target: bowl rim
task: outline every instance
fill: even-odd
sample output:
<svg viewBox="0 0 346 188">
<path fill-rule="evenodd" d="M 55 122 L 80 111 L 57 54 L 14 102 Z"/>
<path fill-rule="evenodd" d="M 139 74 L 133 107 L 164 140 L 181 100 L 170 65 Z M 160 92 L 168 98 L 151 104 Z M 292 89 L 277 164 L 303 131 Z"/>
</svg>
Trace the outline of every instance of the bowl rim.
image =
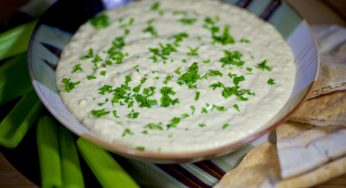
<svg viewBox="0 0 346 188">
<path fill-rule="evenodd" d="M 133 148 L 114 143 L 110 143 L 92 134 L 86 132 L 79 134 L 68 125 L 68 123 L 63 121 L 58 114 L 56 114 L 48 102 L 44 98 L 40 89 L 34 82 L 36 79 L 32 69 L 33 61 L 32 57 L 33 51 L 33 46 L 39 29 L 43 24 L 43 20 L 49 11 L 57 6 L 57 4 L 62 2 L 57 1 L 53 6 L 49 7 L 45 13 L 41 16 L 36 25 L 30 39 L 27 53 L 29 74 L 35 91 L 44 105 L 50 113 L 57 120 L 66 128 L 75 134 L 107 150 L 126 157 L 160 163 L 178 163 L 196 161 L 203 159 L 207 159 L 232 152 L 244 145 L 248 144 L 273 130 L 283 123 L 287 121 L 290 116 L 300 109 L 303 104 L 308 98 L 308 97 L 316 83 L 320 67 L 320 58 L 318 54 L 316 60 L 314 63 L 317 67 L 316 71 L 314 74 L 314 79 L 308 87 L 307 91 L 299 102 L 282 118 L 273 124 L 248 135 L 241 139 L 231 143 L 211 149 L 207 149 L 200 151 L 188 152 L 166 153 L 147 151 L 139 151 Z M 317 46 L 317 43 L 313 34 L 310 26 L 299 12 L 288 2 L 285 1 L 281 3 L 287 4 L 297 15 L 301 19 L 301 23 L 305 25 L 312 39 L 312 45 L 316 50 L 319 55 L 319 50 Z"/>
</svg>

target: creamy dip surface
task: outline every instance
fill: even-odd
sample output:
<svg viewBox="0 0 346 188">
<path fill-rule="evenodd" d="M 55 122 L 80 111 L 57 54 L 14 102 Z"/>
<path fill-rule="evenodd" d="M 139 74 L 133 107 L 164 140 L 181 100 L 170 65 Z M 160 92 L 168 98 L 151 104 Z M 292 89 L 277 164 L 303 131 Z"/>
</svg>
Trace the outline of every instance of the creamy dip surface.
<svg viewBox="0 0 346 188">
<path fill-rule="evenodd" d="M 80 122 L 108 142 L 135 148 L 140 151 L 150 151 L 166 153 L 191 152 L 221 147 L 241 139 L 248 135 L 263 128 L 279 111 L 287 101 L 293 88 L 295 76 L 294 56 L 285 41 L 274 27 L 242 9 L 216 1 L 202 0 L 168 0 L 156 1 L 146 0 L 133 3 L 121 8 L 103 12 L 82 25 L 64 49 L 56 74 L 57 86 L 64 103 Z"/>
</svg>

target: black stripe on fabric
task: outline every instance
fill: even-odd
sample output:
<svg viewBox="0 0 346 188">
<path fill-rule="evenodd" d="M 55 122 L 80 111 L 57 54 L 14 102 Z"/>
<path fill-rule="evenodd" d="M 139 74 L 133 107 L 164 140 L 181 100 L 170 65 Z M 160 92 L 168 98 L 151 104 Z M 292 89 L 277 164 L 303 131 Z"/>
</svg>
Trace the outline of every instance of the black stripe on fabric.
<svg viewBox="0 0 346 188">
<path fill-rule="evenodd" d="M 205 161 L 194 163 L 194 165 L 203 170 L 209 174 L 217 179 L 219 179 L 219 180 L 224 176 L 225 172 L 225 171 L 220 168 L 215 164 L 211 161 L 207 160 L 208 161 Z"/>
<path fill-rule="evenodd" d="M 211 188 L 211 186 L 205 183 L 197 177 L 191 173 L 181 166 L 179 165 L 163 165 L 157 164 L 155 165 L 175 179 L 188 187 L 193 188 Z"/>
<path fill-rule="evenodd" d="M 240 0 L 235 4 L 240 7 L 245 8 L 253 1 L 251 0 Z"/>
<path fill-rule="evenodd" d="M 282 2 L 280 1 L 282 0 L 272 0 L 267 6 L 260 16 L 263 20 L 269 20 L 270 18 L 277 9 L 278 9 Z"/>
<path fill-rule="evenodd" d="M 49 66 L 49 67 L 55 71 L 56 71 L 57 65 L 44 59 L 41 60 Z"/>
<path fill-rule="evenodd" d="M 60 57 L 62 52 L 62 49 L 59 48 L 49 44 L 41 42 L 41 43 L 45 48 L 58 57 Z"/>
</svg>

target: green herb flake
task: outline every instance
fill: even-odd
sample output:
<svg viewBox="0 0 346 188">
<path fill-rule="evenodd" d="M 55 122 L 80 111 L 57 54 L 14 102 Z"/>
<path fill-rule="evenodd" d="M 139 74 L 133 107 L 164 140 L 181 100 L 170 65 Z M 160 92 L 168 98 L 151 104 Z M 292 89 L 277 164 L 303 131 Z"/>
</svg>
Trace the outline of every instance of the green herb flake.
<svg viewBox="0 0 346 188">
<path fill-rule="evenodd" d="M 214 83 L 209 86 L 211 88 L 214 90 L 217 88 L 224 88 L 225 87 L 223 83 L 219 82 L 215 83 Z"/>
<path fill-rule="evenodd" d="M 106 109 L 102 109 L 98 110 L 92 110 L 91 113 L 94 117 L 98 118 L 106 115 L 110 113 L 111 112 L 104 110 Z"/>
<path fill-rule="evenodd" d="M 158 33 L 154 26 L 150 25 L 148 26 L 142 30 L 144 33 L 148 33 L 155 37 L 158 36 Z"/>
<path fill-rule="evenodd" d="M 270 78 L 269 80 L 268 78 L 267 84 L 270 85 L 275 85 L 276 83 L 274 79 Z"/>
<path fill-rule="evenodd" d="M 62 83 L 63 81 L 65 91 L 69 92 L 73 90 L 75 87 L 76 86 L 81 83 L 79 82 L 81 81 L 73 82 L 70 80 L 72 79 L 64 78 L 63 77 Z"/>
<path fill-rule="evenodd" d="M 131 76 L 130 75 L 126 75 L 125 78 L 125 85 L 128 85 L 132 80 Z"/>
<path fill-rule="evenodd" d="M 201 123 L 197 125 L 201 128 L 207 127 L 206 126 L 206 124 L 205 123 Z"/>
<path fill-rule="evenodd" d="M 211 63 L 211 60 L 210 59 L 202 61 L 204 64 L 208 64 Z"/>
<path fill-rule="evenodd" d="M 195 93 L 194 100 L 197 101 L 198 101 L 200 97 L 200 91 L 198 91 Z"/>
<path fill-rule="evenodd" d="M 257 64 L 256 68 L 261 69 L 259 70 L 266 71 L 264 70 L 269 71 L 270 71 L 273 69 L 269 66 L 268 65 L 267 59 L 266 59 Z"/>
<path fill-rule="evenodd" d="M 223 57 L 218 60 L 222 63 L 222 67 L 223 67 L 227 65 L 234 65 L 240 67 L 244 65 L 244 60 L 242 59 L 243 55 L 241 52 L 237 51 L 233 51 L 233 52 L 226 50 L 224 50 L 224 57 Z"/>
<path fill-rule="evenodd" d="M 112 114 L 115 118 L 119 118 L 119 117 L 116 110 L 114 110 L 113 109 Z"/>
<path fill-rule="evenodd" d="M 156 2 L 154 3 L 150 6 L 150 10 L 155 11 L 159 9 L 160 7 L 160 2 Z"/>
<path fill-rule="evenodd" d="M 141 146 L 139 146 L 135 148 L 136 150 L 141 151 L 145 151 L 145 147 Z"/>
<path fill-rule="evenodd" d="M 197 19 L 195 18 L 182 18 L 178 20 L 178 21 L 184 25 L 192 25 L 197 22 Z"/>
<path fill-rule="evenodd" d="M 251 73 L 253 70 L 253 68 L 249 67 L 247 67 L 246 70 Z"/>
<path fill-rule="evenodd" d="M 106 76 L 107 71 L 106 73 L 106 71 L 102 71 L 101 70 L 100 75 L 105 76 Z"/>
<path fill-rule="evenodd" d="M 210 70 L 203 76 L 201 77 L 204 79 L 208 79 L 210 77 L 221 77 L 224 75 L 218 70 Z"/>
<path fill-rule="evenodd" d="M 81 68 L 81 64 L 77 64 L 73 66 L 72 73 L 78 72 L 82 72 L 84 70 Z"/>
<path fill-rule="evenodd" d="M 181 74 L 181 67 L 178 67 L 174 72 L 179 75 Z"/>
<path fill-rule="evenodd" d="M 167 60 L 170 55 L 174 52 L 177 52 L 177 49 L 171 44 L 168 43 L 164 45 L 163 44 L 159 44 L 159 48 L 149 48 L 149 50 L 152 54 L 153 55 L 149 58 L 153 60 L 153 62 L 158 62 L 159 60 L 163 60 L 163 61 Z"/>
<path fill-rule="evenodd" d="M 186 113 L 185 113 L 181 115 L 181 119 L 185 119 L 189 117 L 190 117 L 190 115 Z"/>
<path fill-rule="evenodd" d="M 100 14 L 96 16 L 91 19 L 90 20 L 90 24 L 93 25 L 96 29 L 100 29 L 105 28 L 108 26 L 109 26 L 110 22 L 109 24 L 109 17 L 106 15 L 104 14 Z"/>
<path fill-rule="evenodd" d="M 168 82 L 173 79 L 173 75 L 167 75 L 164 80 L 163 82 L 166 86 Z"/>
<path fill-rule="evenodd" d="M 212 106 L 212 110 L 216 109 L 217 110 L 221 112 L 227 111 L 226 110 L 224 106 L 220 106 L 213 104 Z"/>
<path fill-rule="evenodd" d="M 222 127 L 222 129 L 227 129 L 230 125 L 227 123 L 225 123 Z"/>
<path fill-rule="evenodd" d="M 188 47 L 189 51 L 189 52 L 186 53 L 186 55 L 191 56 L 199 56 L 198 49 L 199 51 L 199 47 L 194 48 Z"/>
<path fill-rule="evenodd" d="M 240 111 L 240 109 L 238 105 L 239 104 L 234 104 L 233 107 L 235 110 Z"/>
<path fill-rule="evenodd" d="M 241 38 L 240 41 L 242 43 L 250 43 L 250 40 L 249 40 L 245 38 Z"/>
<path fill-rule="evenodd" d="M 163 129 L 161 121 L 160 123 L 149 123 L 144 127 L 145 129 L 156 130 L 162 131 Z"/>
<path fill-rule="evenodd" d="M 185 32 L 181 32 L 183 33 L 179 33 L 174 35 L 170 37 L 170 39 L 174 39 L 174 44 L 175 46 L 179 46 L 180 42 L 182 42 L 184 39 L 189 37 L 189 35 Z"/>
<path fill-rule="evenodd" d="M 196 108 L 195 107 L 194 105 L 190 105 L 190 109 L 192 110 L 191 115 L 194 115 L 195 113 Z"/>
<path fill-rule="evenodd" d="M 96 79 L 96 76 L 92 75 L 88 75 L 86 78 L 88 79 L 86 80 L 92 80 Z"/>
<path fill-rule="evenodd" d="M 133 130 L 128 129 L 125 129 L 122 134 L 122 137 L 129 136 L 131 136 L 135 134 L 131 131 Z"/>
<path fill-rule="evenodd" d="M 178 103 L 179 103 L 179 99 L 175 98 L 177 99 L 173 99 L 169 96 L 171 95 L 175 95 L 176 93 L 177 92 L 173 91 L 172 87 L 162 87 L 160 91 L 162 96 L 160 100 L 161 104 L 160 106 L 163 107 L 169 107 L 170 105 L 174 105 Z"/>
<path fill-rule="evenodd" d="M 139 117 L 138 116 L 141 114 L 138 112 L 136 112 L 132 109 L 128 115 L 127 113 L 127 117 L 131 119 L 135 119 Z"/>
<path fill-rule="evenodd" d="M 205 113 L 204 114 L 208 113 L 208 112 L 207 108 L 203 107 L 201 111 L 201 113 Z"/>
<path fill-rule="evenodd" d="M 177 83 L 180 85 L 186 84 L 189 88 L 196 88 L 197 86 L 197 82 L 200 78 L 200 75 L 198 73 L 199 69 L 198 64 L 199 63 L 195 62 L 188 68 L 188 70 L 178 78 Z"/>
<path fill-rule="evenodd" d="M 93 58 L 94 54 L 93 56 L 94 53 L 92 48 L 89 48 L 87 54 L 81 57 L 80 59 L 83 60 Z"/>
<path fill-rule="evenodd" d="M 233 79 L 234 86 L 235 85 L 239 85 L 240 82 L 245 81 L 245 77 L 243 76 L 235 76 Z"/>
<path fill-rule="evenodd" d="M 169 129 L 172 128 L 176 128 L 179 123 L 181 122 L 181 118 L 179 117 L 173 117 L 167 125 L 168 130 Z"/>
</svg>

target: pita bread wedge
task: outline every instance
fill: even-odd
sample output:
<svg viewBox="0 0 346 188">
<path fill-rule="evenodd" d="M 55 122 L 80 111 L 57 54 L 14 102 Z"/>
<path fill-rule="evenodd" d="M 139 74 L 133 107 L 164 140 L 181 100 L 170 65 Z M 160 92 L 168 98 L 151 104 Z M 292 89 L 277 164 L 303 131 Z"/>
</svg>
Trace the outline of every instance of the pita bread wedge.
<svg viewBox="0 0 346 188">
<path fill-rule="evenodd" d="M 281 171 L 281 178 L 288 178 L 306 173 L 319 167 L 333 160 L 346 155 L 346 127 L 335 126 L 329 127 L 317 127 L 310 125 L 291 122 L 288 122 L 277 128 L 276 132 L 277 138 L 277 147 Z"/>
<path fill-rule="evenodd" d="M 335 91 L 344 90 L 346 89 L 346 29 L 341 27 L 335 26 L 316 26 L 312 29 L 316 37 L 320 51 L 320 69 L 318 78 L 314 88 L 309 98 L 313 98 L 322 95 Z"/>
<path fill-rule="evenodd" d="M 280 169 L 276 152 L 276 145 L 266 142 L 261 144 L 255 148 L 250 151 L 244 158 L 238 167 L 234 169 L 227 173 L 215 187 L 216 188 L 230 187 L 234 188 L 255 187 L 274 187 L 276 182 L 280 180 L 279 173 Z"/>
<path fill-rule="evenodd" d="M 309 97 L 309 98 L 313 98 L 322 95 L 335 91 L 342 90 L 346 90 L 346 42 L 338 51 L 331 54 L 321 55 L 320 58 L 321 61 L 319 73 L 316 83 L 316 84 L 312 92 Z"/>
<path fill-rule="evenodd" d="M 288 179 L 283 180 L 277 183 L 276 187 L 279 188 L 293 188 L 291 187 L 297 188 L 312 187 L 327 181 L 333 178 L 346 174 L 346 157 L 342 157 L 316 169 L 300 176 L 295 177 Z"/>
<path fill-rule="evenodd" d="M 340 91 L 336 92 L 316 98 L 306 101 L 303 105 L 301 109 L 290 117 L 290 120 L 303 123 L 306 123 L 318 126 L 327 126 L 331 125 L 336 126 L 346 126 L 346 91 Z"/>
</svg>

